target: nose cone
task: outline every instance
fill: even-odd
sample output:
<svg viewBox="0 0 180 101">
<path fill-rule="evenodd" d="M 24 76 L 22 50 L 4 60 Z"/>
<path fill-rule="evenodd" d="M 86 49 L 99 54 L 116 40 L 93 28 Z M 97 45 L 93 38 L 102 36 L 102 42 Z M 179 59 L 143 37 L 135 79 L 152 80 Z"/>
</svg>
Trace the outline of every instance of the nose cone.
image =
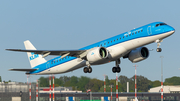
<svg viewBox="0 0 180 101">
<path fill-rule="evenodd" d="M 175 29 L 173 27 L 169 26 L 168 25 L 168 30 L 171 31 L 175 31 Z"/>
<path fill-rule="evenodd" d="M 168 25 L 167 30 L 169 33 L 170 31 L 172 35 L 175 31 L 175 29 L 173 27 L 169 26 Z"/>
<path fill-rule="evenodd" d="M 170 31 L 174 31 L 175 33 L 175 29 L 172 27 L 169 28 Z"/>
</svg>

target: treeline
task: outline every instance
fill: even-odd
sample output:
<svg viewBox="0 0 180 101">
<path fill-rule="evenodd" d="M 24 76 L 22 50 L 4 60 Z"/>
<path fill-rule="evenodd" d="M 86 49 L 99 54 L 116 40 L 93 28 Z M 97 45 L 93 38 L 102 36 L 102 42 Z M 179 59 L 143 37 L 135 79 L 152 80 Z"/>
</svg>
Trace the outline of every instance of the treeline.
<svg viewBox="0 0 180 101">
<path fill-rule="evenodd" d="M 66 87 L 72 87 L 74 91 L 75 90 L 79 90 L 85 92 L 86 92 L 87 89 L 91 89 L 92 92 L 104 92 L 104 82 L 103 80 L 99 80 L 95 78 L 91 78 L 84 76 L 79 77 L 73 76 L 70 77 L 66 76 L 62 76 L 58 78 L 55 77 L 55 87 L 61 86 Z M 146 77 L 140 75 L 139 77 L 137 74 L 137 88 L 138 92 L 147 92 L 150 88 L 160 86 L 161 84 L 161 82 L 157 80 L 155 81 L 148 80 Z M 135 81 L 134 76 L 130 78 L 129 78 L 125 76 L 119 76 L 118 79 L 118 91 L 121 92 L 127 92 L 127 82 L 129 82 L 129 90 L 130 92 L 134 92 L 135 85 L 134 87 L 134 85 Z M 109 80 L 108 76 L 106 76 L 106 92 L 110 92 L 110 85 L 114 86 L 113 87 L 112 89 L 114 93 L 116 90 L 116 80 L 114 79 Z M 173 78 L 169 78 L 165 79 L 164 85 L 180 85 L 180 77 L 171 77 Z M 40 82 L 40 87 L 48 87 L 49 85 L 49 77 L 41 77 L 39 78 Z"/>
</svg>

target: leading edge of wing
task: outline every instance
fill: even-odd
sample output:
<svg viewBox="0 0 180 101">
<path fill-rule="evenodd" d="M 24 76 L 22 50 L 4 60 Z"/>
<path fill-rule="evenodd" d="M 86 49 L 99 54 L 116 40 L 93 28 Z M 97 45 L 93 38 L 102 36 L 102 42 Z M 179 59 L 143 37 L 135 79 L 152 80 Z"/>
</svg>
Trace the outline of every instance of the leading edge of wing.
<svg viewBox="0 0 180 101">
<path fill-rule="evenodd" d="M 45 55 L 43 54 L 50 53 L 47 55 L 61 55 L 69 53 L 69 57 L 70 56 L 76 55 L 74 56 L 79 55 L 82 53 L 86 51 L 87 50 L 30 50 L 16 49 L 7 49 L 5 50 L 12 51 L 25 52 L 34 52 L 34 54 L 40 54 Z"/>
<path fill-rule="evenodd" d="M 9 69 L 9 71 L 22 71 L 26 72 L 38 70 L 39 69 Z"/>
</svg>

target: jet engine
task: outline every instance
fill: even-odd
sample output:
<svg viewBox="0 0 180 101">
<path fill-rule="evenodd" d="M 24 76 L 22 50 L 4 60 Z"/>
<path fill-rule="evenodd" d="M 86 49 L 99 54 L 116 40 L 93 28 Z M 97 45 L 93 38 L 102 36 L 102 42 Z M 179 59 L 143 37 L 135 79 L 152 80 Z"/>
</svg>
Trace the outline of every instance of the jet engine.
<svg viewBox="0 0 180 101">
<path fill-rule="evenodd" d="M 102 62 L 102 61 L 108 57 L 108 52 L 106 48 L 102 47 L 97 47 L 92 50 L 88 52 L 86 57 L 90 64 L 93 63 L 97 63 L 97 64 Z"/>
<path fill-rule="evenodd" d="M 145 47 L 140 47 L 138 48 L 137 48 L 133 50 L 129 53 L 128 58 L 132 63 L 134 63 L 144 60 L 144 59 L 148 58 L 149 54 L 149 50 Z"/>
</svg>

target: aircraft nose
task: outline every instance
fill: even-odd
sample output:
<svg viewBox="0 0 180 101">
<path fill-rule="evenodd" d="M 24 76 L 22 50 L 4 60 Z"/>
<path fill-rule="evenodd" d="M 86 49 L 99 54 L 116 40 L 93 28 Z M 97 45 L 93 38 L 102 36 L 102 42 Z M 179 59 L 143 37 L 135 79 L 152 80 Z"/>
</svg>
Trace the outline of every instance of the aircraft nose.
<svg viewBox="0 0 180 101">
<path fill-rule="evenodd" d="M 173 27 L 169 26 L 168 27 L 168 31 L 172 31 L 174 34 L 175 30 Z"/>
<path fill-rule="evenodd" d="M 170 30 L 175 32 L 175 30 L 172 26 L 170 29 Z"/>
</svg>

